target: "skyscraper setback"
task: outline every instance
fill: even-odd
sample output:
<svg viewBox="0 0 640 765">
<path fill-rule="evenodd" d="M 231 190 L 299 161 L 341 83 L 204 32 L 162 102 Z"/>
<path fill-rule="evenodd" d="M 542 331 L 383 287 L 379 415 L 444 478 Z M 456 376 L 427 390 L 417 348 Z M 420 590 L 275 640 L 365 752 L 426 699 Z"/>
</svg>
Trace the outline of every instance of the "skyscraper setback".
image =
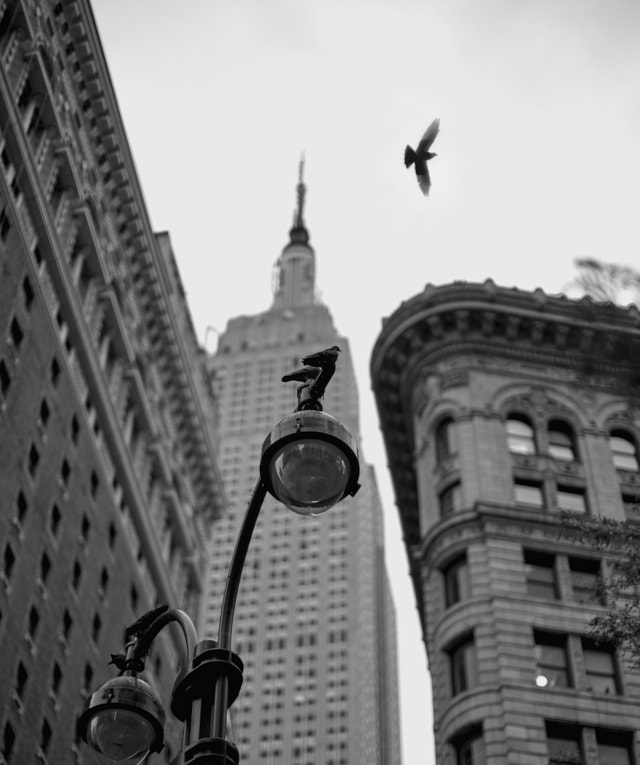
<svg viewBox="0 0 640 765">
<path fill-rule="evenodd" d="M 269 496 L 265 502 L 249 552 L 236 611 L 236 649 L 245 662 L 244 688 L 231 710 L 234 735 L 244 762 L 303 764 L 321 762 L 331 765 L 394 765 L 400 762 L 395 635 L 395 617 L 385 570 L 381 506 L 372 467 L 362 465 L 360 492 L 319 518 L 297 516 Z M 305 188 L 301 169 L 295 214 L 289 240 L 277 262 L 273 304 L 266 312 L 231 319 L 210 362 L 220 413 L 221 467 L 230 502 L 229 518 L 216 524 L 211 551 L 207 600 L 200 634 L 214 635 L 231 552 L 249 496 L 257 479 L 262 442 L 273 426 L 296 407 L 296 383 L 281 383 L 283 374 L 299 366 L 302 355 L 336 344 L 342 349 L 337 370 L 326 392 L 325 410 L 339 419 L 359 441 L 358 399 L 348 340 L 338 335 L 328 308 L 317 300 L 315 286 L 315 256 L 304 221 Z"/>
</svg>

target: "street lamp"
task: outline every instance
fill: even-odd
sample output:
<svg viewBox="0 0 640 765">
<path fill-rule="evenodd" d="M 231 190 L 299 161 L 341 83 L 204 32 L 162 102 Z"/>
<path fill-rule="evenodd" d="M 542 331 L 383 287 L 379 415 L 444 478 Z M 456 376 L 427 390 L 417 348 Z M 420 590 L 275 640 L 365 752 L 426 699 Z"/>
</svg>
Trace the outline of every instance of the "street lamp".
<svg viewBox="0 0 640 765">
<path fill-rule="evenodd" d="M 258 480 L 246 511 L 232 557 L 222 603 L 217 641 L 205 640 L 199 642 L 191 619 L 183 611 L 161 607 L 146 614 L 125 632 L 125 654 L 112 656 L 112 661 L 121 671 L 120 676 L 108 681 L 89 698 L 78 721 L 78 730 L 85 742 L 95 750 L 104 765 L 123 763 L 139 765 L 149 754 L 163 749 L 164 711 L 155 691 L 137 676 L 144 670 L 144 661 L 157 634 L 169 623 L 178 623 L 185 638 L 186 665 L 177 676 L 172 693 L 171 712 L 184 723 L 183 750 L 171 765 L 239 765 L 239 754 L 236 746 L 226 738 L 227 712 L 241 691 L 243 662 L 231 649 L 233 620 L 240 580 L 253 530 L 267 492 L 298 514 L 313 516 L 325 512 L 346 497 L 358 491 L 359 465 L 355 440 L 338 420 L 322 411 L 321 398 L 335 367 L 335 349 L 328 349 L 333 361 L 324 368 L 305 367 L 287 379 L 300 379 L 297 410 L 279 422 L 264 441 Z M 312 358 L 322 360 L 323 351 Z"/>
</svg>

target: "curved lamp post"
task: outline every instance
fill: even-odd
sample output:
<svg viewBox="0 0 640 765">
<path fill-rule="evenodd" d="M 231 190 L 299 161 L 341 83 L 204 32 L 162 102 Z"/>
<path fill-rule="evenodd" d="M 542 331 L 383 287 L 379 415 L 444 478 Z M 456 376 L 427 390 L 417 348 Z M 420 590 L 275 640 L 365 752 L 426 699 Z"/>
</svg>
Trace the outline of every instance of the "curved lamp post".
<svg viewBox="0 0 640 765">
<path fill-rule="evenodd" d="M 112 656 L 113 663 L 121 670 L 120 676 L 108 681 L 89 698 L 78 721 L 79 734 L 100 756 L 100 761 L 106 764 L 126 763 L 139 765 L 149 753 L 163 749 L 164 711 L 155 691 L 138 677 L 154 638 L 168 623 L 175 622 L 180 626 L 185 640 L 187 663 L 177 677 L 172 694 L 171 711 L 184 725 L 183 749 L 172 765 L 239 765 L 239 754 L 235 745 L 226 738 L 227 712 L 239 694 L 242 683 L 243 662 L 231 649 L 233 618 L 242 571 L 255 524 L 267 492 L 295 512 L 305 515 L 319 515 L 358 490 L 359 466 L 355 440 L 339 421 L 322 411 L 321 398 L 332 371 L 316 369 L 322 379 L 320 387 L 306 377 L 298 391 L 298 410 L 283 419 L 270 433 L 263 444 L 259 478 L 247 508 L 231 561 L 220 614 L 218 639 L 198 642 L 194 626 L 187 614 L 177 609 L 159 608 L 142 617 L 125 632 L 126 654 Z"/>
</svg>

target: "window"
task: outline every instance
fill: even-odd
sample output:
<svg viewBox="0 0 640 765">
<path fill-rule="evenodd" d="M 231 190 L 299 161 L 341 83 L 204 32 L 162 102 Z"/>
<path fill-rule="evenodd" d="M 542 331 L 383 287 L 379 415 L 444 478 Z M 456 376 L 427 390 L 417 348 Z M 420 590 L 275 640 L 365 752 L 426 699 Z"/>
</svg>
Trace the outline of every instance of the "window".
<svg viewBox="0 0 640 765">
<path fill-rule="evenodd" d="M 537 668 L 535 681 L 537 686 L 546 688 L 559 687 L 567 687 L 572 684 L 570 680 L 567 659 L 567 639 L 565 635 L 558 635 L 551 633 L 534 632 L 535 649 Z"/>
<path fill-rule="evenodd" d="M 60 366 L 56 358 L 53 358 L 50 367 L 50 378 L 53 385 L 57 386 L 58 381 L 61 370 Z"/>
<path fill-rule="evenodd" d="M 515 480 L 514 485 L 515 500 L 517 504 L 527 505 L 539 508 L 544 508 L 545 506 L 543 489 L 541 484 Z"/>
<path fill-rule="evenodd" d="M 588 688 L 596 693 L 614 695 L 620 692 L 617 676 L 614 650 L 610 647 L 596 644 L 587 638 L 583 638 L 582 642 L 584 662 Z"/>
<path fill-rule="evenodd" d="M 18 494 L 16 502 L 17 514 L 17 518 L 20 525 L 22 525 L 24 521 L 26 514 L 28 510 L 28 503 L 24 494 L 21 490 Z"/>
<path fill-rule="evenodd" d="M 574 726 L 551 723 L 547 723 L 547 742 L 549 758 L 549 765 L 583 765 L 584 761 L 582 753 L 580 729 Z"/>
<path fill-rule="evenodd" d="M 454 696 L 461 693 L 477 684 L 477 669 L 474 640 L 473 642 L 473 636 L 468 636 L 464 640 L 453 647 L 449 652 L 451 671 L 452 696 Z"/>
<path fill-rule="evenodd" d="M 627 518 L 633 517 L 638 518 L 640 515 L 640 496 L 635 494 L 623 494 L 622 499 L 623 507 Z"/>
<path fill-rule="evenodd" d="M 16 736 L 14 730 L 8 721 L 4 726 L 3 739 L 2 754 L 9 763 L 12 754 Z"/>
<path fill-rule="evenodd" d="M 455 746 L 456 752 L 456 761 L 457 765 L 486 765 L 487 760 L 486 757 L 484 742 L 481 731 L 473 731 L 458 741 Z"/>
<path fill-rule="evenodd" d="M 581 604 L 596 605 L 602 605 L 603 601 L 602 596 L 598 596 L 597 589 L 601 576 L 601 565 L 599 560 L 570 557 L 568 562 L 570 571 L 573 594 L 573 600 Z"/>
<path fill-rule="evenodd" d="M 72 441 L 74 445 L 78 443 L 78 438 L 80 429 L 80 425 L 77 417 L 73 414 L 71 421 L 71 435 Z"/>
<path fill-rule="evenodd" d="M 599 731 L 596 733 L 599 761 L 599 765 L 632 765 L 632 745 L 631 736 L 625 731 Z"/>
<path fill-rule="evenodd" d="M 558 486 L 557 491 L 557 503 L 558 509 L 571 512 L 582 513 L 586 513 L 587 509 L 584 489 L 569 487 L 564 487 Z"/>
<path fill-rule="evenodd" d="M 38 627 L 40 619 L 39 614 L 35 606 L 32 606 L 29 612 L 28 627 L 29 634 L 33 639 L 37 632 Z"/>
<path fill-rule="evenodd" d="M 99 486 L 99 479 L 97 473 L 94 471 L 92 471 L 90 477 L 90 489 L 91 497 L 95 500 Z"/>
<path fill-rule="evenodd" d="M 572 428 L 565 422 L 558 420 L 553 420 L 549 423 L 548 430 L 548 442 L 549 454 L 557 460 L 574 461 L 576 458 L 576 453 L 575 442 Z"/>
<path fill-rule="evenodd" d="M 6 241 L 11 225 L 6 209 L 3 208 L 0 212 L 0 240 L 4 243 Z"/>
<path fill-rule="evenodd" d="M 62 671 L 58 663 L 54 661 L 52 669 L 51 688 L 53 693 L 57 696 L 62 678 Z"/>
<path fill-rule="evenodd" d="M 83 682 L 83 689 L 86 693 L 91 689 L 93 674 L 93 670 L 90 664 L 85 664 Z"/>
<path fill-rule="evenodd" d="M 28 455 L 28 470 L 31 476 L 35 478 L 35 476 L 40 459 L 40 456 L 38 451 L 34 444 L 31 444 Z"/>
<path fill-rule="evenodd" d="M 23 699 L 25 687 L 28 679 L 28 675 L 27 671 L 22 662 L 19 661 L 16 674 L 15 689 L 17 694 L 20 699 Z"/>
<path fill-rule="evenodd" d="M 454 433 L 454 421 L 450 418 L 446 418 L 439 423 L 435 432 L 436 459 L 439 465 L 451 457 L 455 454 Z"/>
<path fill-rule="evenodd" d="M 549 599 L 558 599 L 558 594 L 556 581 L 555 564 L 555 557 L 552 555 L 530 550 L 524 550 L 525 576 L 526 576 L 527 592 L 530 596 L 535 597 Z"/>
<path fill-rule="evenodd" d="M 9 390 L 11 383 L 11 378 L 9 372 L 5 363 L 3 360 L 0 360 L 0 390 L 2 395 L 6 396 Z"/>
<path fill-rule="evenodd" d="M 65 610 L 63 616 L 63 637 L 67 642 L 73 625 L 73 620 L 71 616 L 67 610 Z"/>
<path fill-rule="evenodd" d="M 72 584 L 73 587 L 77 592 L 82 574 L 82 569 L 77 559 L 74 563 L 72 571 Z"/>
<path fill-rule="evenodd" d="M 64 486 L 68 486 L 71 472 L 71 468 L 67 460 L 64 458 L 61 467 L 60 475 L 61 481 Z"/>
<path fill-rule="evenodd" d="M 19 323 L 14 316 L 10 324 L 10 332 L 11 340 L 16 351 L 20 348 L 24 335 Z"/>
<path fill-rule="evenodd" d="M 92 639 L 95 643 L 98 641 L 100 635 L 102 624 L 102 622 L 98 614 L 95 614 L 92 623 Z"/>
<path fill-rule="evenodd" d="M 470 586 L 468 565 L 466 556 L 453 560 L 443 571 L 446 608 L 449 608 L 455 604 L 470 597 Z"/>
<path fill-rule="evenodd" d="M 636 444 L 634 440 L 630 435 L 622 431 L 616 430 L 611 432 L 609 439 L 609 443 L 614 466 L 618 469 L 633 471 L 638 471 L 639 467 Z"/>
<path fill-rule="evenodd" d="M 57 535 L 61 519 L 61 513 L 56 503 L 54 503 L 51 510 L 50 519 L 50 528 L 53 535 L 55 536 Z"/>
<path fill-rule="evenodd" d="M 47 426 L 50 415 L 50 409 L 46 399 L 43 399 L 41 403 L 39 415 L 39 420 L 41 425 L 43 429 Z"/>
<path fill-rule="evenodd" d="M 11 577 L 13 569 L 16 559 L 16 557 L 9 543 L 7 543 L 5 547 L 4 556 L 4 573 L 8 581 Z"/>
<path fill-rule="evenodd" d="M 513 453 L 529 455 L 536 454 L 535 432 L 528 419 L 522 416 L 514 415 L 507 418 L 506 424 L 507 442 L 509 451 Z"/>
<path fill-rule="evenodd" d="M 106 594 L 108 587 L 109 579 L 109 575 L 106 569 L 103 567 L 101 571 L 100 580 L 100 588 L 103 594 Z"/>
<path fill-rule="evenodd" d="M 454 483 L 442 491 L 439 496 L 439 501 L 440 513 L 442 517 L 459 509 L 461 504 L 461 488 L 459 483 Z"/>
<path fill-rule="evenodd" d="M 48 577 L 51 569 L 51 562 L 49 557 L 46 552 L 43 552 L 40 563 L 40 577 L 43 583 L 46 583 Z"/>
<path fill-rule="evenodd" d="M 34 291 L 28 276 L 25 276 L 23 280 L 22 285 L 25 308 L 26 308 L 28 312 L 31 308 L 35 295 Z"/>
<path fill-rule="evenodd" d="M 44 719 L 42 724 L 41 733 L 41 739 L 40 744 L 42 751 L 46 754 L 49 747 L 52 735 L 52 731 L 51 727 L 46 719 Z"/>
</svg>

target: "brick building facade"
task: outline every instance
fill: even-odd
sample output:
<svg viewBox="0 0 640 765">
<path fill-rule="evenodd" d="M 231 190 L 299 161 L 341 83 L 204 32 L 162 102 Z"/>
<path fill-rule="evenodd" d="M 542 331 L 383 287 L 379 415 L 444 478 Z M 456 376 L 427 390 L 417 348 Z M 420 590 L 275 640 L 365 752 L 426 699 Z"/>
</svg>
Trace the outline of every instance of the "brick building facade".
<svg viewBox="0 0 640 765">
<path fill-rule="evenodd" d="M 168 235 L 152 231 L 88 2 L 1 1 L 0 6 L 0 479 L 0 688 L 0 761 L 10 763 L 94 763 L 96 758 L 76 738 L 75 724 L 86 695 L 115 673 L 106 665 L 110 654 L 121 650 L 124 627 L 159 602 L 187 609 L 195 619 L 202 585 L 205 528 L 225 505 L 213 439 L 214 411 L 207 372 L 194 333 Z M 157 639 L 146 675 L 166 702 L 175 677 L 178 637 L 168 632 Z M 167 761 L 179 744 L 169 734 L 169 747 L 155 761 Z"/>
<path fill-rule="evenodd" d="M 621 519 L 638 517 L 633 510 L 640 498 L 640 315 L 634 306 L 628 308 L 498 287 L 490 280 L 483 284 L 456 283 L 437 288 L 432 286 L 406 302 L 385 322 L 372 354 L 371 373 L 433 678 L 436 760 L 439 765 L 569 765 L 631 765 L 639 760 L 640 676 L 626 657 L 590 638 L 589 620 L 605 610 L 593 594 L 593 585 L 609 563 L 588 545 L 561 535 L 559 510 Z"/>
</svg>

